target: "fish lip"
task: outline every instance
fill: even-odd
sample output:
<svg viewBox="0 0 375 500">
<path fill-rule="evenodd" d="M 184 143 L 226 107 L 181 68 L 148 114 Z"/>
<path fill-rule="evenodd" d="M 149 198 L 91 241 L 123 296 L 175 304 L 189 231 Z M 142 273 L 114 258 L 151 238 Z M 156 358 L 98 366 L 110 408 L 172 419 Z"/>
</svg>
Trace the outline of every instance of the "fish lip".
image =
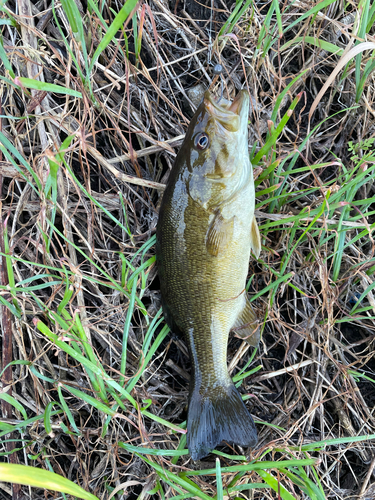
<svg viewBox="0 0 375 500">
<path fill-rule="evenodd" d="M 204 95 L 204 103 L 205 107 L 210 114 L 225 127 L 230 128 L 235 131 L 242 127 L 242 123 L 247 122 L 249 109 L 249 94 L 244 90 L 240 91 L 232 102 L 227 101 L 224 105 L 220 105 L 214 98 L 209 91 L 206 91 Z"/>
<path fill-rule="evenodd" d="M 249 105 L 249 101 L 250 103 L 248 92 L 244 90 L 241 90 L 236 96 L 228 108 L 230 111 L 235 113 L 241 117 L 244 114 L 248 115 Z"/>
</svg>

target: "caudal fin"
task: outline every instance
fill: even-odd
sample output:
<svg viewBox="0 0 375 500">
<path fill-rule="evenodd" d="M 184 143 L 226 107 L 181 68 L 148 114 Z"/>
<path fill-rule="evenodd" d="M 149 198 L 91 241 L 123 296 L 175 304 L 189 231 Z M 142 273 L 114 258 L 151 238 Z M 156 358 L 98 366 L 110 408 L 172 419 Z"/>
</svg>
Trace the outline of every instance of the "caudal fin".
<svg viewBox="0 0 375 500">
<path fill-rule="evenodd" d="M 195 461 L 206 456 L 219 444 L 224 441 L 246 447 L 254 447 L 257 443 L 257 433 L 254 422 L 239 393 L 229 378 L 226 385 L 203 390 L 196 387 L 192 390 L 189 404 L 187 424 L 187 443 L 191 456 Z"/>
</svg>

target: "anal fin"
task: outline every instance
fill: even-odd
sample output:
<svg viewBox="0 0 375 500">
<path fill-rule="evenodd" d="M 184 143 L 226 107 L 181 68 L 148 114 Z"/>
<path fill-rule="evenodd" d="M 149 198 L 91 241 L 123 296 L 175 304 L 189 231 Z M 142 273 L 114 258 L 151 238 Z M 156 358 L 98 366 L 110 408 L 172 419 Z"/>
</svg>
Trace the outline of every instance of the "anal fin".
<svg viewBox="0 0 375 500">
<path fill-rule="evenodd" d="M 246 305 L 237 319 L 233 328 L 232 329 L 236 336 L 246 341 L 252 346 L 256 347 L 259 343 L 260 339 L 260 329 L 258 320 L 254 310 L 251 305 L 250 302 L 246 301 Z"/>
<path fill-rule="evenodd" d="M 234 228 L 234 221 L 235 217 L 225 220 L 219 210 L 215 215 L 215 216 L 207 232 L 206 239 L 206 246 L 207 250 L 211 255 L 216 256 L 221 252 L 227 248 L 233 238 Z"/>
</svg>

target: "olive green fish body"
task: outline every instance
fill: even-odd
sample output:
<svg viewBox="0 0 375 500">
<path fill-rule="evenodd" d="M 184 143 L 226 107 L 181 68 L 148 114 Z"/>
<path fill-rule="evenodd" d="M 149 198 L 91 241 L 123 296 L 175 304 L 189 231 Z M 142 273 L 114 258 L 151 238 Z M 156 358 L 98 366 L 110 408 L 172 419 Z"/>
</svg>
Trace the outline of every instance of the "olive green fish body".
<svg viewBox="0 0 375 500">
<path fill-rule="evenodd" d="M 164 313 L 172 330 L 182 332 L 188 344 L 193 367 L 188 416 L 188 447 L 194 459 L 202 458 L 224 439 L 245 446 L 253 446 L 257 441 L 254 423 L 232 382 L 227 371 L 227 343 L 230 330 L 235 327 L 247 329 L 254 321 L 254 315 L 246 297 L 245 286 L 251 247 L 259 253 L 259 234 L 255 225 L 254 208 L 255 195 L 252 168 L 248 157 L 247 134 L 248 96 L 242 92 L 230 107 L 220 108 L 208 94 L 191 122 L 183 145 L 178 155 L 163 197 L 157 229 L 157 256 Z"/>
</svg>

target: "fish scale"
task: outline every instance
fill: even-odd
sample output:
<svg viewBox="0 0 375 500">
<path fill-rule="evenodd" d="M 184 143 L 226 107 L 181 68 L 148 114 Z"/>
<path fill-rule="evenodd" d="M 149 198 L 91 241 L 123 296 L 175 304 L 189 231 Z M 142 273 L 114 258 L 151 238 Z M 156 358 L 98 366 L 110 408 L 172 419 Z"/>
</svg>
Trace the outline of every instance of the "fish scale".
<svg viewBox="0 0 375 500">
<path fill-rule="evenodd" d="M 252 418 L 231 380 L 227 370 L 227 343 L 230 330 L 235 327 L 239 335 L 248 339 L 253 346 L 259 342 L 255 315 L 246 296 L 245 287 L 251 248 L 259 256 L 260 238 L 254 215 L 255 199 L 253 175 L 248 153 L 247 123 L 249 108 L 249 95 L 242 90 L 234 101 L 220 106 L 208 92 L 191 121 L 183 144 L 177 156 L 162 200 L 157 228 L 156 254 L 161 287 L 163 309 L 166 320 L 172 331 L 183 335 L 188 345 L 192 366 L 187 425 L 187 445 L 194 460 L 202 458 L 224 440 L 244 446 L 254 446 L 257 441 L 256 429 Z"/>
</svg>

